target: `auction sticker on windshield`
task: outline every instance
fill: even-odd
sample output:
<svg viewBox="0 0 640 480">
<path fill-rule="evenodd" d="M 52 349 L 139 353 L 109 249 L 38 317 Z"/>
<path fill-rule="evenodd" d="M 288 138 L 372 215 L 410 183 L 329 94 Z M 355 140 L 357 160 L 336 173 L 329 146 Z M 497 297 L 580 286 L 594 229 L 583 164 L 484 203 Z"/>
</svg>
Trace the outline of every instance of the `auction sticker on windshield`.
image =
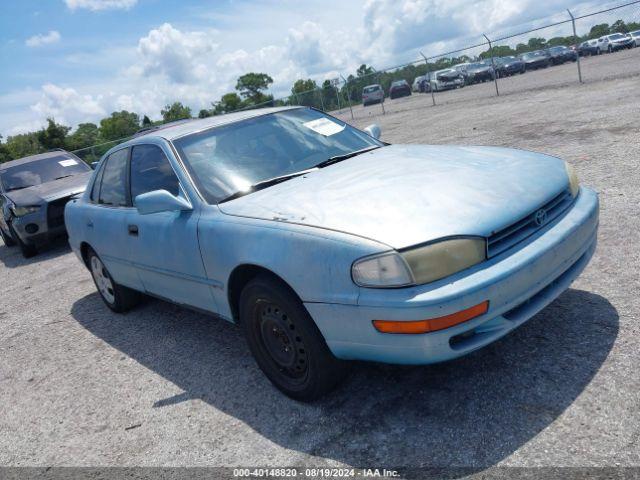
<svg viewBox="0 0 640 480">
<path fill-rule="evenodd" d="M 76 160 L 71 159 L 67 159 L 58 162 L 61 166 L 66 167 L 72 166 L 78 164 Z"/>
<path fill-rule="evenodd" d="M 327 118 L 322 118 L 304 123 L 303 125 L 308 128 L 322 135 L 326 136 L 330 136 L 340 132 L 344 130 L 345 126 L 332 121 Z"/>
</svg>

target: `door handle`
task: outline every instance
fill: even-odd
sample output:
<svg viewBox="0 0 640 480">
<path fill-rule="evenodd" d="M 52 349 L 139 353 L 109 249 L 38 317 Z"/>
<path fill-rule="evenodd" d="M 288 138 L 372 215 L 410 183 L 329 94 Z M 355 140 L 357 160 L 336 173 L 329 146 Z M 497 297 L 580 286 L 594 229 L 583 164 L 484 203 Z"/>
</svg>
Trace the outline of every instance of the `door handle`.
<svg viewBox="0 0 640 480">
<path fill-rule="evenodd" d="M 136 236 L 138 236 L 139 231 L 137 225 L 133 225 L 131 224 L 129 225 L 128 226 L 128 231 L 129 235 Z"/>
</svg>

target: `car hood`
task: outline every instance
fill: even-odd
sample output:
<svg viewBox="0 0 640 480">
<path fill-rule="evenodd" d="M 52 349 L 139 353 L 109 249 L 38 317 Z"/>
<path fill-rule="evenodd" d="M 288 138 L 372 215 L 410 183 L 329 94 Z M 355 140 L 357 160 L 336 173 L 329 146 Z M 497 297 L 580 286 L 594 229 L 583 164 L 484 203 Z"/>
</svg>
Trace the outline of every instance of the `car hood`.
<svg viewBox="0 0 640 480">
<path fill-rule="evenodd" d="M 15 204 L 20 206 L 35 205 L 61 198 L 84 192 L 88 181 L 93 173 L 89 172 L 78 174 L 71 177 L 61 179 L 22 189 L 8 192 L 5 195 Z"/>
<path fill-rule="evenodd" d="M 556 158 L 525 151 L 492 147 L 394 145 L 378 149 L 219 205 L 225 214 L 299 224 L 345 232 L 375 240 L 398 249 L 449 236 L 460 235 L 488 236 L 526 216 L 568 187 L 568 179 L 563 161 Z"/>
</svg>

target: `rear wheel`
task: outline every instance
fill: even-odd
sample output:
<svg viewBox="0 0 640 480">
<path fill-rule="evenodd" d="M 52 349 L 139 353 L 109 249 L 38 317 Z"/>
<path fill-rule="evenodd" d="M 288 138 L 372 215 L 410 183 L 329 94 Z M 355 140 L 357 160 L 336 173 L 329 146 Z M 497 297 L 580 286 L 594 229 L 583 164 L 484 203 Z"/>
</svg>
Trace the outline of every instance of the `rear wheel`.
<svg viewBox="0 0 640 480">
<path fill-rule="evenodd" d="M 90 249 L 88 253 L 88 265 L 97 289 L 103 301 L 109 308 L 115 312 L 120 313 L 127 311 L 134 307 L 139 301 L 140 297 L 139 293 L 126 287 L 120 285 L 115 282 L 95 251 Z"/>
<path fill-rule="evenodd" d="M 333 356 L 316 325 L 297 296 L 282 282 L 268 275 L 259 275 L 244 288 L 241 294 L 239 311 L 241 324 L 250 349 L 259 367 L 274 385 L 289 397 L 302 401 L 311 401 L 329 392 L 343 379 L 347 372 L 344 363 Z"/>
</svg>

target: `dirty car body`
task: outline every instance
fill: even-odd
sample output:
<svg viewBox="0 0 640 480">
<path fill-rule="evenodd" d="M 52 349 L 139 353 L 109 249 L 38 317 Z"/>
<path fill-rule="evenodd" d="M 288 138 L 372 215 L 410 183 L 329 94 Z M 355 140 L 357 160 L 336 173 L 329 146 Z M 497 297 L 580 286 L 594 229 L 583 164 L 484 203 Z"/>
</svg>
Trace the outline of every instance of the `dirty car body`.
<svg viewBox="0 0 640 480">
<path fill-rule="evenodd" d="M 199 120 L 140 137 L 108 151 L 83 197 L 68 204 L 65 214 L 72 248 L 85 264 L 96 258 L 100 275 L 117 284 L 218 315 L 241 325 L 259 365 L 276 386 L 292 397 L 307 400 L 327 390 L 334 380 L 321 379 L 323 372 L 336 372 L 334 360 L 366 360 L 400 364 L 427 364 L 457 358 L 492 342 L 518 327 L 562 293 L 584 268 L 595 250 L 599 202 L 593 190 L 578 186 L 576 177 L 562 160 L 542 154 L 502 148 L 450 146 L 389 145 L 309 107 L 258 110 Z M 165 159 L 172 175 L 171 192 L 134 188 L 136 150 L 144 147 Z M 96 181 L 117 155 L 125 184 L 121 205 L 101 204 Z M 325 384 L 311 389 L 308 378 Z M 95 280 L 101 293 L 106 282 L 99 278 Z M 138 182 L 154 188 L 163 182 Z M 278 294 L 269 297 L 270 283 Z M 268 300 L 287 297 L 294 302 Z"/>
<path fill-rule="evenodd" d="M 36 253 L 36 248 L 43 246 L 54 238 L 65 233 L 64 216 L 64 207 L 71 197 L 83 192 L 91 173 L 90 167 L 76 156 L 68 152 L 56 150 L 51 152 L 31 156 L 0 164 L 0 201 L 2 205 L 2 216 L 0 220 L 0 231 L 6 243 L 18 243 L 26 257 Z"/>
</svg>

